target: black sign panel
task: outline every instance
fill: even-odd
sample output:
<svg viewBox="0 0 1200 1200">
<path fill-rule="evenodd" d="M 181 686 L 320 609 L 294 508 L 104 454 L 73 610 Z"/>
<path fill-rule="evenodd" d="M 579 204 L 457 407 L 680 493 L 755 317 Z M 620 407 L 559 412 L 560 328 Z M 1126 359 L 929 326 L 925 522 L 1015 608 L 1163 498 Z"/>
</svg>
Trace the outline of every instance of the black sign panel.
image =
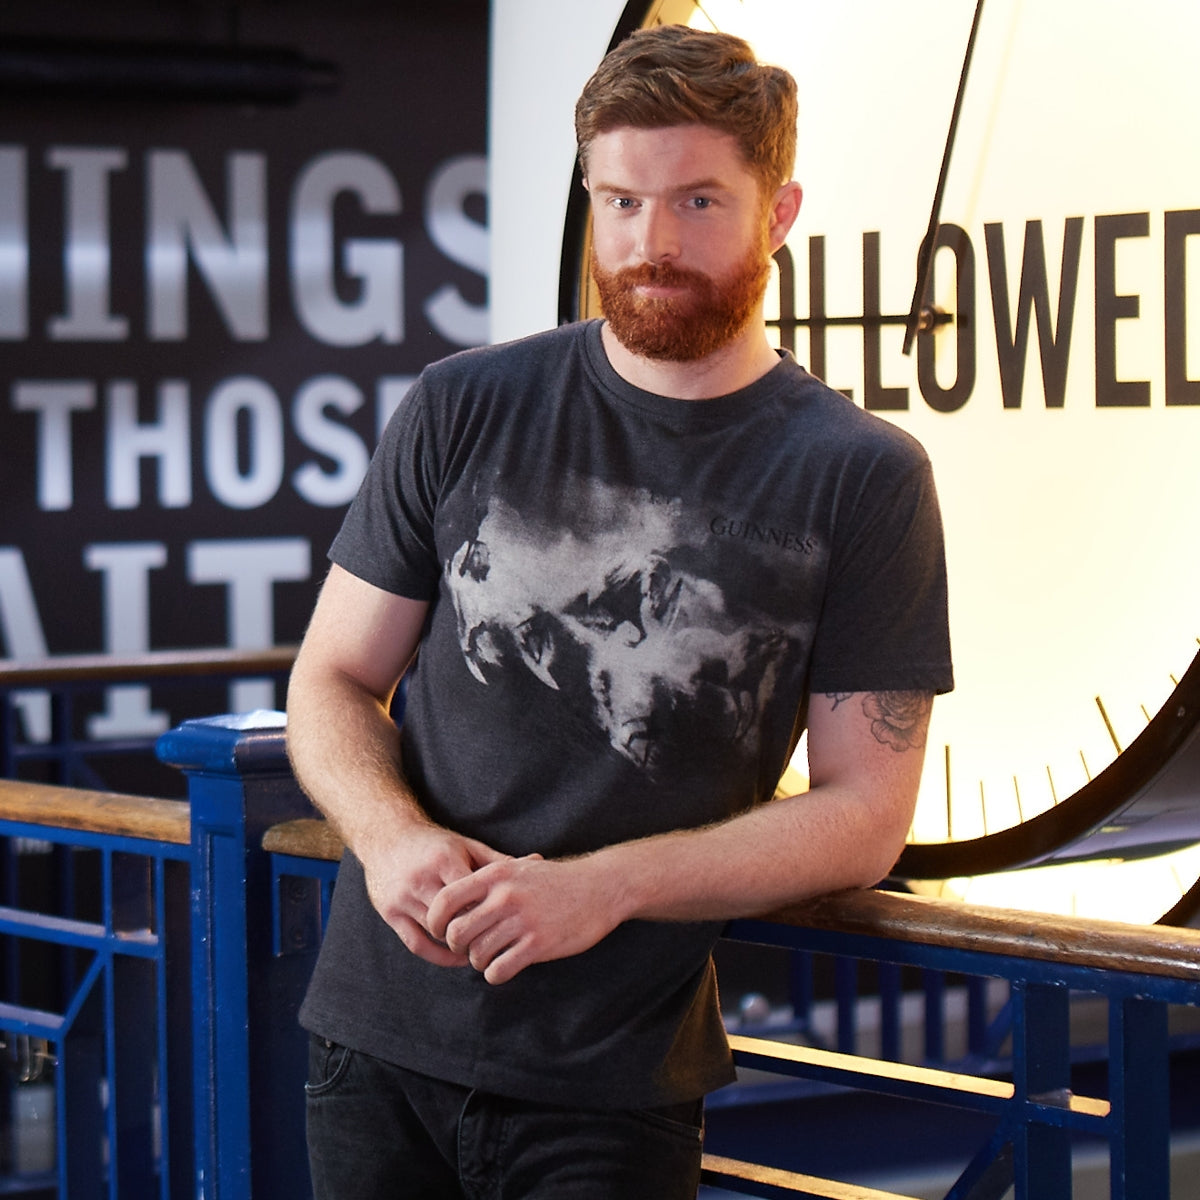
<svg viewBox="0 0 1200 1200">
<path fill-rule="evenodd" d="M 424 363 L 487 339 L 486 120 L 487 4 L 476 0 L 442 5 L 248 5 L 234 31 L 197 5 L 168 21 L 152 8 L 80 5 L 70 32 L 35 27 L 36 15 L 0 18 L 0 656 L 14 657 L 205 647 L 255 648 L 298 641 L 325 569 L 325 553 L 384 422 Z M 95 735 L 145 734 L 175 719 L 135 689 L 113 689 L 90 725 Z M 235 709 L 281 704 L 269 685 L 247 684 L 229 699 Z"/>
</svg>

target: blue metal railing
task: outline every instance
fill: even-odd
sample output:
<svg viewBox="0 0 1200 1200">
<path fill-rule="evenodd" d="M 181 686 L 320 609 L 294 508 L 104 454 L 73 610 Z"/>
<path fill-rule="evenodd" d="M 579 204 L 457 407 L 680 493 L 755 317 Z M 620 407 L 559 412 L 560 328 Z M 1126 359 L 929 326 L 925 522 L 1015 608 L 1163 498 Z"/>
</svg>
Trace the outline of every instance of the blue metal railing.
<svg viewBox="0 0 1200 1200">
<path fill-rule="evenodd" d="M 40 1175 L 0 1162 L 0 1192 L 51 1186 L 64 1198 L 249 1200 L 308 1194 L 303 1128 L 304 1039 L 295 1018 L 323 927 L 339 847 L 313 815 L 288 771 L 279 714 L 187 722 L 160 739 L 159 754 L 186 776 L 190 801 L 167 835 L 157 823 L 139 827 L 139 814 L 167 803 L 91 794 L 89 823 L 63 809 L 61 789 L 0 783 L 0 833 L 11 847 L 0 919 L 1 1031 L 21 1068 L 44 1062 L 58 1099 L 53 1165 Z M 1082 1137 L 1107 1147 L 1116 1200 L 1167 1198 L 1169 1012 L 1200 1006 L 1200 932 L 1128 927 L 955 906 L 896 894 L 860 893 L 831 897 L 764 920 L 735 922 L 729 937 L 784 949 L 799 965 L 796 1009 L 784 1027 L 755 1030 L 745 1023 L 731 1035 L 740 1066 L 781 1081 L 778 1087 L 746 1079 L 712 1105 L 706 1176 L 710 1186 L 755 1196 L 887 1197 L 887 1180 L 877 1175 L 831 1181 L 816 1140 L 797 1133 L 848 1087 L 912 1108 L 918 1101 L 977 1118 L 986 1126 L 963 1150 L 949 1198 L 1000 1196 L 1012 1182 L 1019 1200 L 1068 1197 L 1072 1150 Z M 1073 1063 L 1070 1015 L 1084 993 L 1106 1004 L 1106 1070 L 1096 1088 L 1084 1088 Z M 84 911 L 91 886 L 52 892 L 74 896 L 79 910 L 27 905 L 18 879 L 30 855 L 59 856 L 58 873 L 98 881 L 98 911 Z M 846 983 L 869 961 L 879 1010 L 878 1046 L 865 1051 L 864 1003 L 817 997 L 810 966 L 829 958 Z M 966 1049 L 950 1051 L 941 1031 L 951 995 L 966 1013 Z M 912 1006 L 914 977 L 925 1035 L 915 1050 L 906 1043 L 900 1009 Z M 760 1152 L 727 1117 L 749 1113 L 765 1140 Z M 4 1084 L 13 1102 L 29 1084 Z"/>
<path fill-rule="evenodd" d="M 267 829 L 283 821 L 309 815 L 313 811 L 292 777 L 284 746 L 282 713 L 258 713 L 184 723 L 159 740 L 158 755 L 186 775 L 191 808 L 193 1056 L 197 1193 L 207 1200 L 247 1200 L 251 1197 L 303 1197 L 309 1190 L 303 1116 L 303 1085 L 307 1068 L 306 1045 L 296 1018 L 316 948 L 277 955 L 268 916 L 273 910 L 270 865 L 260 846 Z"/>
<path fill-rule="evenodd" d="M 272 953 L 268 861 L 259 846 L 266 827 L 311 811 L 292 779 L 282 749 L 280 713 L 190 721 L 160 739 L 164 757 L 188 777 L 188 803 L 90 793 L 15 781 L 0 781 L 0 859 L 5 897 L 0 926 L 5 991 L 0 1006 L 0 1034 L 15 1048 L 42 1047 L 53 1076 L 56 1137 L 50 1163 L 27 1171 L 15 1150 L 0 1160 L 0 1193 L 42 1195 L 51 1187 L 62 1200 L 202 1197 L 207 1200 L 304 1195 L 308 1189 L 301 1100 L 306 1058 L 294 1011 L 312 966 L 303 956 Z M 6 1079 L 0 1086 L 13 1111 L 23 1085 Z M 29 1131 L 10 1128 L 10 1146 Z"/>
<path fill-rule="evenodd" d="M 191 1008 L 187 976 L 175 970 L 175 956 L 187 943 L 188 848 L 186 803 L 157 800 L 137 812 L 156 832 L 137 837 L 9 818 L 0 821 L 4 847 L 4 903 L 0 910 L 3 945 L 0 1027 L 11 1062 L 20 1064 L 16 1078 L 8 1073 L 10 1193 L 54 1186 L 60 1196 L 83 1200 L 104 1196 L 178 1197 L 192 1176 L 189 1051 L 190 1021 L 178 1019 Z M 95 880 L 99 901 L 94 913 L 61 898 L 92 891 L 72 884 L 83 871 Z M 30 808 L 42 806 L 51 820 L 56 789 L 22 791 Z M 29 885 L 50 873 L 59 884 L 31 898 Z M 138 800 L 123 801 L 123 816 L 128 819 Z"/>
<path fill-rule="evenodd" d="M 1171 1039 L 1167 1017 L 1172 1006 L 1200 1008 L 1200 931 L 1145 927 L 948 904 L 895 893 L 863 892 L 828 897 L 765 920 L 733 922 L 725 935 L 732 940 L 786 949 L 795 955 L 802 978 L 793 1019 L 767 1037 L 735 1032 L 730 1037 L 739 1067 L 788 1082 L 765 1085 L 761 1075 L 711 1098 L 705 1181 L 729 1191 L 754 1196 L 886 1200 L 894 1194 L 877 1188 L 881 1166 L 869 1146 L 839 1158 L 865 1164 L 857 1179 L 822 1179 L 805 1169 L 804 1110 L 790 1105 L 797 1097 L 824 1098 L 835 1090 L 852 1088 L 905 1105 L 920 1103 L 984 1118 L 987 1131 L 961 1154 L 946 1200 L 1003 1196 L 1014 1186 L 1017 1200 L 1063 1200 L 1071 1195 L 1072 1155 L 1080 1144 L 1101 1144 L 1107 1149 L 1113 1200 L 1151 1200 L 1169 1197 L 1170 1124 L 1168 1073 L 1172 1044 L 1194 1045 L 1194 1036 Z M 272 831 L 275 887 L 295 878 L 321 881 L 322 892 L 308 892 L 308 904 L 323 912 L 334 867 L 335 845 L 318 825 L 301 821 L 291 832 Z M 862 1052 L 855 972 L 865 962 L 879 964 L 880 1049 Z M 924 1040 L 916 1055 L 901 1054 L 901 971 L 906 967 L 921 971 Z M 739 1134 L 722 1133 L 721 1108 L 751 1104 L 771 1146 L 752 1163 L 737 1157 Z M 815 1031 L 811 968 L 816 956 L 830 957 L 839 980 L 832 1037 Z M 1104 1042 L 1080 1055 L 1070 1027 L 1071 1008 L 1091 996 L 1108 1008 Z M 965 996 L 965 1048 L 952 1060 L 945 1039 L 947 986 Z M 1107 1065 L 1107 1082 L 1093 1094 L 1077 1093 L 1078 1063 L 1098 1057 Z M 826 1148 L 809 1141 L 808 1156 L 820 1164 Z M 925 1135 L 929 1151 L 940 1140 L 931 1121 Z"/>
<path fill-rule="evenodd" d="M 240 711 L 236 699 L 254 688 L 254 705 L 273 710 L 281 701 L 276 695 L 296 656 L 294 645 L 251 651 L 218 649 L 158 651 L 127 657 L 108 655 L 63 656 L 34 661 L 0 660 L 0 778 L 16 779 L 37 770 L 37 778 L 67 786 L 106 788 L 101 761 L 132 755 L 151 766 L 156 740 L 169 724 L 179 724 L 183 718 L 223 710 L 226 703 Z M 152 701 L 170 701 L 175 717 L 153 706 Z M 95 722 L 99 721 L 103 732 L 95 732 Z"/>
<path fill-rule="evenodd" d="M 1084 1138 L 1107 1145 L 1113 1200 L 1169 1196 L 1170 1144 L 1168 1011 L 1172 1005 L 1200 1006 L 1200 934 L 1191 930 L 1171 930 L 954 906 L 908 896 L 862 893 L 828 898 L 799 908 L 783 920 L 735 922 L 729 936 L 810 953 L 828 953 L 1009 981 L 1012 991 L 1008 1066 L 997 1062 L 989 1073 L 901 1063 L 735 1035 L 731 1039 L 741 1064 L 784 1075 L 860 1089 L 906 1102 L 932 1103 L 989 1117 L 993 1128 L 967 1159 L 946 1197 L 1000 1196 L 1014 1183 L 1018 1199 L 1070 1197 L 1073 1146 Z M 1085 995 L 1103 997 L 1107 1004 L 1107 1085 L 1094 1095 L 1077 1095 L 1071 1050 L 1070 1007 Z M 713 1159 L 705 1178 L 759 1196 L 831 1196 L 845 1194 L 778 1168 L 772 1172 Z"/>
</svg>

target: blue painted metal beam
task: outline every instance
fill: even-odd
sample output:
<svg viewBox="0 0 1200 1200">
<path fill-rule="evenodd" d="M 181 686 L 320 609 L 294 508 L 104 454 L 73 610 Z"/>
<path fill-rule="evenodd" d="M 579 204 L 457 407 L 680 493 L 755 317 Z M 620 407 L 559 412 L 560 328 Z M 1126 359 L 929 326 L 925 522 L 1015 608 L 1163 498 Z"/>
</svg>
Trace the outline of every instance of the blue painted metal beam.
<svg viewBox="0 0 1200 1200">
<path fill-rule="evenodd" d="M 193 1053 L 196 1200 L 251 1200 L 251 1196 L 302 1196 L 309 1188 L 303 1132 L 304 1041 L 291 1009 L 275 1002 L 287 993 L 297 1005 L 310 963 L 274 956 L 267 922 L 258 915 L 272 912 L 270 866 L 258 847 L 268 826 L 313 813 L 292 777 L 286 755 L 282 713 L 262 712 L 186 722 L 158 739 L 158 757 L 185 772 L 191 801 Z"/>
</svg>

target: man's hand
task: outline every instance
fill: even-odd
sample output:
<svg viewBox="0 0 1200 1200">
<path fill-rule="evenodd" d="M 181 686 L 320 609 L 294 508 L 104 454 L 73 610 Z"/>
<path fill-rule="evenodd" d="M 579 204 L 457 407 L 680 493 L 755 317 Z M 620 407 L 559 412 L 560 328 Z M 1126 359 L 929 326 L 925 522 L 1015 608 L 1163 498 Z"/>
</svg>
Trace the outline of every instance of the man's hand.
<svg viewBox="0 0 1200 1200">
<path fill-rule="evenodd" d="M 592 947 L 620 923 L 611 886 L 595 856 L 563 860 L 545 860 L 537 854 L 524 857 L 497 860 L 447 885 L 428 906 L 428 929 L 433 937 L 445 942 L 449 953 L 462 956 L 493 985 L 507 982 L 529 965 L 575 955 Z"/>
<path fill-rule="evenodd" d="M 412 953 L 436 966 L 457 967 L 469 965 L 468 954 L 447 948 L 440 930 L 435 933 L 429 923 L 429 905 L 450 884 L 470 877 L 479 867 L 503 861 L 506 857 L 479 842 L 433 824 L 418 823 L 407 826 L 400 837 L 378 845 L 363 861 L 368 894 L 374 907 Z"/>
</svg>

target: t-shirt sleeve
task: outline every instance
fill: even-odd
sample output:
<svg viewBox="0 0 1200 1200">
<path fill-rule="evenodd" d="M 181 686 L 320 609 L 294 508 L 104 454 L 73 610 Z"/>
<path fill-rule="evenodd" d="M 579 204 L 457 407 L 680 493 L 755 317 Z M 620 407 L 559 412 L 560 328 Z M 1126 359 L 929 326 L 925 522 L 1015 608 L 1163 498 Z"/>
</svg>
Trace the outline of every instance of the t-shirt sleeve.
<svg viewBox="0 0 1200 1200">
<path fill-rule="evenodd" d="M 828 588 L 814 646 L 809 688 L 814 692 L 913 690 L 949 691 L 953 687 L 948 620 L 948 596 L 943 530 L 930 461 L 923 454 L 902 466 L 876 470 L 852 510 L 831 558 Z"/>
<path fill-rule="evenodd" d="M 328 553 L 331 560 L 356 576 L 384 590 L 413 599 L 433 599 L 441 572 L 435 549 L 434 528 L 438 490 L 433 438 L 430 427 L 428 390 L 421 379 L 417 380 L 389 421 L 358 492 Z"/>
</svg>

